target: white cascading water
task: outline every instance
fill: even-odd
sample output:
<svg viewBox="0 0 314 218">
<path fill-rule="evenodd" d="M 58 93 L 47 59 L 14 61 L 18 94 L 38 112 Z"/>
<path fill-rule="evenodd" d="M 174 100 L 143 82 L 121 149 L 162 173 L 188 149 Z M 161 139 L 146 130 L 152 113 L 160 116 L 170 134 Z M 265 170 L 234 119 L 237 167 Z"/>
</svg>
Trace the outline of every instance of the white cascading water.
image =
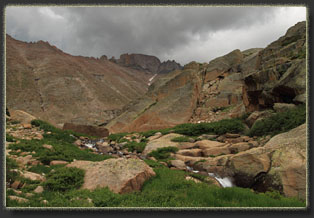
<svg viewBox="0 0 314 218">
<path fill-rule="evenodd" d="M 221 186 L 225 188 L 226 187 L 233 187 L 233 184 L 230 178 L 228 177 L 226 177 L 222 178 L 212 173 L 208 173 L 209 175 L 209 176 L 213 177 L 219 182 Z"/>
<path fill-rule="evenodd" d="M 234 186 L 230 178 L 228 177 L 226 177 L 222 178 L 217 175 L 213 173 L 209 173 L 207 174 L 211 177 L 214 177 L 220 184 L 221 186 L 225 188 L 228 187 L 232 187 Z M 187 170 L 190 171 L 195 172 L 193 173 L 197 173 L 200 171 L 195 170 L 191 167 L 190 166 L 186 166 Z"/>
</svg>

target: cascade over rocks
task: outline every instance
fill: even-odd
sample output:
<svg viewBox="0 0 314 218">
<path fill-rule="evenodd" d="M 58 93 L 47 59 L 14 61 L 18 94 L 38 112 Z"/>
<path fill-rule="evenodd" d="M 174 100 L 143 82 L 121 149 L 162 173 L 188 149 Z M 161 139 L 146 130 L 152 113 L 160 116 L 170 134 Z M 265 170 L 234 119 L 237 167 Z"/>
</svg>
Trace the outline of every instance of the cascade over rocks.
<svg viewBox="0 0 314 218">
<path fill-rule="evenodd" d="M 242 187 L 255 189 L 255 190 L 264 192 L 272 189 L 277 190 L 286 196 L 292 197 L 296 197 L 304 200 L 306 196 L 306 144 L 307 140 L 306 135 L 306 124 L 303 124 L 287 132 L 279 134 L 273 137 L 265 144 L 261 144 L 257 147 L 249 147 L 235 154 L 231 154 L 223 155 L 212 158 L 206 158 L 204 162 L 199 163 L 195 167 L 198 169 L 202 169 L 208 172 L 217 174 L 223 177 L 228 176 L 233 177 L 236 185 Z M 228 146 L 231 148 L 239 144 L 239 143 Z"/>
</svg>

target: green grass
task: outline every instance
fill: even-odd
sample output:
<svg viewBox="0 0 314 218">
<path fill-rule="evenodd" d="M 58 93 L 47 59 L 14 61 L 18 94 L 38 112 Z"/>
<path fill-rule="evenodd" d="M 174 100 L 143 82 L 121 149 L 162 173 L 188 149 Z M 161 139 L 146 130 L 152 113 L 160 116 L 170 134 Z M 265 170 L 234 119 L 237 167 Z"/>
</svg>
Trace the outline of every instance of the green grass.
<svg viewBox="0 0 314 218">
<path fill-rule="evenodd" d="M 120 141 L 123 137 L 127 135 L 129 133 L 118 133 L 116 134 L 110 134 L 108 137 L 109 140 L 119 142 L 123 142 L 121 141 Z"/>
<path fill-rule="evenodd" d="M 48 174 L 51 170 L 61 168 L 65 166 L 64 164 L 59 164 L 61 165 L 54 165 L 50 166 L 44 165 L 38 165 L 32 166 L 26 170 L 32 172 L 39 174 L 43 174 L 41 173 Z"/>
<path fill-rule="evenodd" d="M 199 136 L 203 134 L 214 134 L 221 135 L 227 133 L 241 133 L 243 132 L 245 128 L 241 118 L 234 118 L 230 119 L 224 119 L 216 122 L 208 123 L 201 123 L 197 124 L 195 123 L 190 123 L 180 124 L 172 128 L 169 128 L 157 130 L 152 130 L 144 132 L 139 133 L 147 138 L 151 136 L 158 132 L 160 132 L 164 135 L 169 133 L 172 132 L 188 136 Z"/>
<path fill-rule="evenodd" d="M 158 132 L 161 132 L 163 136 L 164 135 L 165 135 L 169 133 L 170 133 L 170 131 L 174 129 L 171 128 L 164 128 L 166 129 L 152 130 L 151 130 L 139 133 L 141 134 L 141 135 L 147 138 L 154 135 Z"/>
<path fill-rule="evenodd" d="M 171 141 L 176 142 L 189 142 L 190 140 L 190 138 L 185 136 L 178 136 L 180 137 L 176 137 L 172 139 L 171 140 Z"/>
<path fill-rule="evenodd" d="M 125 145 L 124 144 L 124 148 L 125 148 L 129 149 L 127 150 L 131 152 L 136 151 L 138 153 L 139 153 L 143 152 L 145 148 L 147 143 L 145 142 L 140 142 L 138 143 L 134 141 L 133 141 L 131 142 L 130 142 Z"/>
<path fill-rule="evenodd" d="M 33 197 L 29 198 L 30 202 L 26 203 L 18 203 L 7 198 L 7 206 L 12 207 L 18 206 L 45 207 L 136 207 L 305 207 L 305 202 L 292 198 L 286 198 L 276 193 L 264 193 L 256 194 L 249 189 L 239 188 L 221 188 L 205 183 L 197 183 L 185 180 L 185 176 L 190 174 L 186 172 L 177 170 L 171 170 L 155 162 L 155 168 L 156 176 L 146 181 L 140 191 L 121 195 L 114 193 L 107 188 L 99 188 L 92 191 L 86 190 L 79 190 L 72 188 L 65 192 L 61 191 L 52 191 L 46 190 L 40 194 L 35 194 Z M 46 206 L 39 200 L 40 198 L 49 201 Z M 88 198 L 92 200 L 92 203 L 88 202 Z M 152 164 L 153 161 L 147 161 Z"/>
<path fill-rule="evenodd" d="M 201 123 L 199 124 L 189 123 L 178 125 L 174 127 L 174 132 L 177 133 L 190 136 L 198 136 L 204 134 L 214 134 L 221 135 L 227 133 L 240 133 L 244 131 L 244 126 L 243 122 L 239 119 L 238 118 L 234 118 L 232 119 L 226 119 L 215 122 L 209 123 Z"/>
<path fill-rule="evenodd" d="M 15 138 L 7 133 L 6 134 L 6 141 L 9 142 L 14 142 L 17 140 Z"/>
<path fill-rule="evenodd" d="M 83 150 L 79 149 L 76 145 L 67 142 L 63 142 L 58 139 L 54 139 L 51 137 L 48 139 L 44 138 L 43 140 L 25 140 L 21 139 L 19 144 L 10 144 L 8 149 L 16 150 L 20 149 L 21 151 L 25 151 L 30 152 L 35 151 L 36 153 L 32 155 L 46 165 L 49 165 L 52 160 L 62 160 L 71 162 L 75 159 L 78 160 L 82 160 L 99 161 L 104 160 L 110 158 L 110 156 L 97 154 L 92 153 L 89 149 Z M 43 144 L 48 144 L 53 146 L 52 150 L 42 147 Z"/>
<path fill-rule="evenodd" d="M 51 172 L 47 175 L 47 179 L 44 183 L 44 186 L 45 190 L 54 191 L 58 191 L 63 192 L 71 190 L 80 188 L 83 184 L 84 183 L 84 179 L 85 171 L 78 168 L 64 167 L 62 168 L 57 169 L 53 172 Z"/>
<path fill-rule="evenodd" d="M 256 121 L 252 127 L 248 132 L 247 134 L 252 137 L 253 136 L 260 136 L 271 135 L 273 136 L 280 133 L 288 131 L 306 122 L 306 109 L 305 105 L 298 105 L 298 106 L 285 112 L 277 113 L 270 117 L 259 121 Z"/>
<path fill-rule="evenodd" d="M 77 138 L 81 136 L 90 138 L 92 139 L 97 138 L 97 137 L 84 134 L 75 132 L 70 130 L 64 130 L 57 128 L 49 123 L 41 120 L 33 120 L 32 119 L 31 124 L 38 127 L 46 132 L 51 132 L 51 134 L 44 134 L 44 137 L 47 138 L 53 138 L 58 140 L 62 140 L 62 141 L 71 143 L 75 141 L 76 139 Z"/>
<path fill-rule="evenodd" d="M 15 172 L 11 170 L 16 169 L 18 168 L 18 166 L 17 162 L 13 159 L 10 158 L 6 156 L 6 182 L 12 184 L 19 176 L 20 175 L 16 172 Z"/>
<path fill-rule="evenodd" d="M 58 129 L 47 123 L 39 120 L 33 120 L 32 124 L 38 126 L 46 131 L 50 131 L 52 134 L 44 134 L 44 139 L 40 140 L 35 139 L 31 140 L 25 140 L 21 139 L 19 144 L 14 143 L 9 145 L 9 149 L 15 151 L 19 149 L 22 151 L 30 152 L 35 151 L 36 153 L 32 155 L 43 163 L 43 164 L 48 165 L 52 160 L 56 160 L 73 161 L 74 159 L 78 160 L 82 160 L 99 161 L 107 159 L 112 156 L 106 155 L 94 154 L 90 149 L 82 150 L 72 143 L 76 139 L 70 135 L 75 135 L 77 136 L 82 135 L 70 131 L 66 131 Z M 42 147 L 43 144 L 48 144 L 53 146 L 52 150 Z"/>
<path fill-rule="evenodd" d="M 148 156 L 150 156 L 156 158 L 158 160 L 166 160 L 170 158 L 170 153 L 173 153 L 178 151 L 179 149 L 176 147 L 169 146 L 169 147 L 158 148 L 158 149 L 153 151 L 148 154 Z"/>
</svg>

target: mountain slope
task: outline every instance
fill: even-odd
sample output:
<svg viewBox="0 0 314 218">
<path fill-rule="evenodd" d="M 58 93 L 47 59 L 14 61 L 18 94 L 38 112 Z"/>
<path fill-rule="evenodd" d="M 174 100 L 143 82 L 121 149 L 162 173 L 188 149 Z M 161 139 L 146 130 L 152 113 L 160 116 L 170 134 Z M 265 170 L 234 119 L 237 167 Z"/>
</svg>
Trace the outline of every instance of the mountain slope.
<svg viewBox="0 0 314 218">
<path fill-rule="evenodd" d="M 41 119 L 45 120 L 61 127 L 63 123 L 68 122 L 83 124 L 100 124 L 106 122 L 118 115 L 125 104 L 141 96 L 147 91 L 148 85 L 148 81 L 153 75 L 152 73 L 123 67 L 104 59 L 99 59 L 77 56 L 73 56 L 65 53 L 46 42 L 41 41 L 34 43 L 27 43 L 16 40 L 8 35 L 6 37 L 6 100 L 8 109 L 17 109 L 26 111 Z"/>
<path fill-rule="evenodd" d="M 305 39 L 306 22 L 301 22 L 289 29 L 285 35 L 269 45 L 264 49 L 256 48 L 243 51 L 235 50 L 206 64 L 199 64 L 193 61 L 181 70 L 177 70 L 158 80 L 150 87 L 148 93 L 139 101 L 131 103 L 125 112 L 108 123 L 107 128 L 112 132 L 122 132 L 143 131 L 171 127 L 178 124 L 190 122 L 210 122 L 232 117 L 238 117 L 245 113 L 258 110 L 271 109 L 275 103 L 292 103 L 297 104 L 305 102 L 306 80 Z"/>
</svg>

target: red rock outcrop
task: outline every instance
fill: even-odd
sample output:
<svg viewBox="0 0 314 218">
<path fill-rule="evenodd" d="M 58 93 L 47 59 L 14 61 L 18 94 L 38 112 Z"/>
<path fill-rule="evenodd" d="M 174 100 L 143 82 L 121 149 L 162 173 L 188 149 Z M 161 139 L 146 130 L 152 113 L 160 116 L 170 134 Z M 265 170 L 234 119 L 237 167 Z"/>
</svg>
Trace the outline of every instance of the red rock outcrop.
<svg viewBox="0 0 314 218">
<path fill-rule="evenodd" d="M 195 63 L 191 63 L 182 70 L 174 71 L 160 78 L 149 87 L 148 93 L 139 100 L 130 105 L 123 114 L 116 118 L 106 125 L 110 132 L 121 132 L 144 131 L 172 127 L 178 124 L 188 122 L 196 106 L 201 86 L 201 80 L 199 76 L 199 65 Z"/>
</svg>

